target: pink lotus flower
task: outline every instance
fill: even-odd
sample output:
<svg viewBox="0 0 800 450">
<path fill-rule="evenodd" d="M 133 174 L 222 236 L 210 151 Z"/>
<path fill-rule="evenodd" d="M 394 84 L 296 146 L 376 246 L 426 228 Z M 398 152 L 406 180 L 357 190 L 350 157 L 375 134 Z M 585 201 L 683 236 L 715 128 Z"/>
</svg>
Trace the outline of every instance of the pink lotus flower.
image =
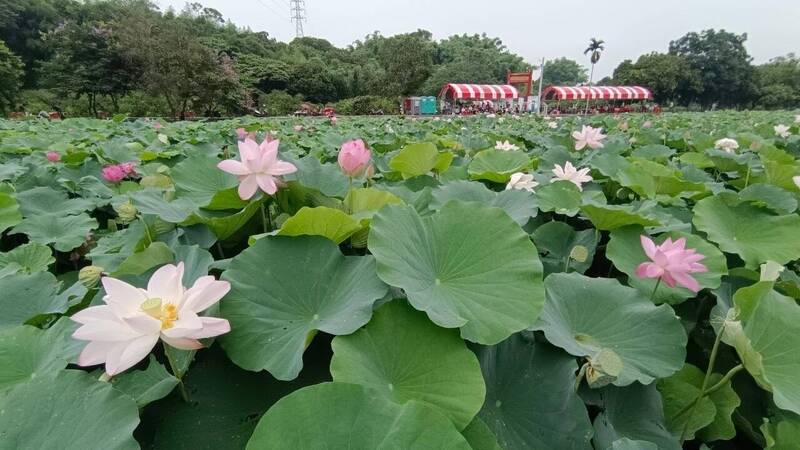
<svg viewBox="0 0 800 450">
<path fill-rule="evenodd" d="M 243 128 L 238 128 L 236 129 L 237 139 L 239 141 L 243 141 L 247 139 L 255 140 L 256 136 L 256 132 L 248 132 Z"/>
<path fill-rule="evenodd" d="M 557 164 L 551 172 L 555 175 L 553 180 L 564 181 L 568 181 L 574 184 L 582 191 L 582 184 L 594 180 L 588 173 L 591 169 L 585 168 L 579 170 L 574 167 L 571 162 L 567 161 L 563 167 Z"/>
<path fill-rule="evenodd" d="M 671 238 L 667 238 L 659 247 L 647 236 L 641 234 L 641 244 L 646 254 L 651 261 L 642 263 L 636 269 L 636 275 L 641 278 L 658 278 L 670 287 L 680 285 L 696 293 L 700 290 L 699 283 L 689 274 L 707 272 L 708 268 L 705 265 L 698 263 L 706 257 L 692 249 L 685 249 L 686 241 L 684 237 L 673 242 Z"/>
<path fill-rule="evenodd" d="M 126 176 L 124 169 L 119 165 L 112 165 L 102 168 L 102 175 L 105 180 L 109 182 L 116 183 L 121 182 Z"/>
<path fill-rule="evenodd" d="M 136 163 L 134 162 L 126 162 L 118 165 L 125 175 L 126 176 L 134 176 L 137 174 L 136 171 Z"/>
<path fill-rule="evenodd" d="M 575 140 L 575 150 L 581 150 L 587 146 L 592 149 L 603 148 L 602 140 L 607 136 L 601 133 L 601 129 L 584 125 L 580 131 L 573 131 L 572 136 Z"/>
<path fill-rule="evenodd" d="M 336 125 L 338 121 L 337 117 L 336 116 L 332 116 L 331 115 L 330 120 L 331 125 Z"/>
<path fill-rule="evenodd" d="M 105 276 L 102 281 L 106 294 L 103 298 L 105 305 L 89 307 L 75 314 L 70 318 L 81 325 L 72 335 L 75 339 L 89 341 L 79 356 L 78 365 L 89 366 L 105 363 L 105 372 L 110 376 L 118 374 L 135 365 L 147 356 L 159 340 L 178 349 L 191 350 L 203 348 L 198 339 L 214 337 L 230 331 L 230 324 L 224 319 L 197 315 L 215 304 L 229 292 L 231 286 L 228 282 L 215 280 L 213 276 L 205 276 L 198 279 L 191 288 L 187 289 L 182 284 L 184 266 L 182 262 L 177 265 L 170 264 L 162 266 L 151 277 L 145 290 L 113 278 Z"/>
<path fill-rule="evenodd" d="M 351 177 L 357 177 L 364 173 L 369 164 L 371 157 L 371 152 L 367 149 L 363 140 L 359 139 L 346 142 L 342 145 L 338 155 L 338 163 L 342 171 L 347 175 Z"/>
<path fill-rule="evenodd" d="M 161 130 L 163 127 L 163 125 L 159 122 L 155 122 L 153 126 L 156 131 Z"/>
<path fill-rule="evenodd" d="M 652 121 L 648 120 L 644 122 L 642 126 L 644 128 L 652 128 L 653 124 Z"/>
<path fill-rule="evenodd" d="M 58 162 L 62 159 L 60 153 L 53 151 L 48 151 L 46 154 L 46 159 L 51 162 L 56 163 L 54 162 Z"/>
<path fill-rule="evenodd" d="M 279 177 L 283 175 L 294 173 L 298 170 L 293 164 L 278 159 L 279 140 L 264 141 L 259 145 L 253 140 L 247 139 L 238 143 L 241 161 L 231 159 L 220 162 L 217 167 L 226 172 L 237 176 L 240 182 L 238 193 L 241 199 L 248 200 L 254 196 L 260 188 L 264 192 L 269 195 L 275 194 L 283 182 Z"/>
</svg>

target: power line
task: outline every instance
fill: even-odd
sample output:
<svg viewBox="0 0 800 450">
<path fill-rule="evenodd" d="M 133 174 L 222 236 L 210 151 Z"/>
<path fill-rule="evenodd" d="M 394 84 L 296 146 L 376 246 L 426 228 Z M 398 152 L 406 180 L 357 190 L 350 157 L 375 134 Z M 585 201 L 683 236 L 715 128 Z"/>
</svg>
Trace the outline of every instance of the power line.
<svg viewBox="0 0 800 450">
<path fill-rule="evenodd" d="M 290 0 L 290 4 L 291 20 L 295 23 L 296 31 L 296 37 L 303 37 L 304 35 L 303 23 L 304 23 L 306 19 L 305 0 Z"/>
<path fill-rule="evenodd" d="M 269 10 L 276 15 L 285 20 L 291 20 L 283 14 L 278 12 L 272 7 L 268 4 L 266 3 L 262 0 L 257 0 L 258 3 Z"/>
</svg>

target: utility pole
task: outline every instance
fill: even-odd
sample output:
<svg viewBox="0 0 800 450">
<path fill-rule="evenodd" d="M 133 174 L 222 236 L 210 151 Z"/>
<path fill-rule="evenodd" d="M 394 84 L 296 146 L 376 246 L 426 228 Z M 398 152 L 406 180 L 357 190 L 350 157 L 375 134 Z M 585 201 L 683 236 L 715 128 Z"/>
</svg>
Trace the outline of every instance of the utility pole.
<svg viewBox="0 0 800 450">
<path fill-rule="evenodd" d="M 545 65 L 545 59 L 543 56 L 542 61 L 540 68 L 539 79 L 538 95 L 537 112 L 538 116 L 542 114 L 542 92 L 543 80 Z"/>
<path fill-rule="evenodd" d="M 299 38 L 304 36 L 303 24 L 307 17 L 305 7 L 305 0 L 290 0 L 290 10 L 291 20 L 295 23 L 296 29 L 296 37 Z"/>
</svg>

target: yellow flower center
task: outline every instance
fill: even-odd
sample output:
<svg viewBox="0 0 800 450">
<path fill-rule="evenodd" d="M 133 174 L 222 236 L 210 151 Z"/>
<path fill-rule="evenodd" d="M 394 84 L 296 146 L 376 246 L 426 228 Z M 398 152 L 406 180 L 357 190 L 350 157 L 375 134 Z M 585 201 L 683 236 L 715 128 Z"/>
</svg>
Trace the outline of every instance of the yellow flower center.
<svg viewBox="0 0 800 450">
<path fill-rule="evenodd" d="M 142 311 L 161 322 L 161 329 L 164 330 L 172 328 L 175 321 L 178 320 L 178 311 L 176 306 L 170 303 L 164 304 L 161 298 L 151 298 L 142 303 L 141 307 Z"/>
</svg>

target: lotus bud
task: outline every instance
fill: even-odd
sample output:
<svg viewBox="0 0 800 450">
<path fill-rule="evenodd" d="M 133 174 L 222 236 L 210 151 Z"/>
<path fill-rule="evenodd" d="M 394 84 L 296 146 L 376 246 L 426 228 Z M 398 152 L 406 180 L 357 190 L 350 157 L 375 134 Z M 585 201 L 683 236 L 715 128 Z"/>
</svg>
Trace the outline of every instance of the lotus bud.
<svg viewBox="0 0 800 450">
<path fill-rule="evenodd" d="M 129 223 L 136 219 L 138 212 L 137 208 L 130 202 L 126 202 L 119 205 L 114 208 L 117 213 L 118 217 L 120 223 L 125 224 Z"/>
<path fill-rule="evenodd" d="M 102 267 L 90 265 L 82 268 L 79 272 L 79 281 L 86 287 L 90 289 L 95 287 L 98 285 L 104 270 Z"/>
</svg>

